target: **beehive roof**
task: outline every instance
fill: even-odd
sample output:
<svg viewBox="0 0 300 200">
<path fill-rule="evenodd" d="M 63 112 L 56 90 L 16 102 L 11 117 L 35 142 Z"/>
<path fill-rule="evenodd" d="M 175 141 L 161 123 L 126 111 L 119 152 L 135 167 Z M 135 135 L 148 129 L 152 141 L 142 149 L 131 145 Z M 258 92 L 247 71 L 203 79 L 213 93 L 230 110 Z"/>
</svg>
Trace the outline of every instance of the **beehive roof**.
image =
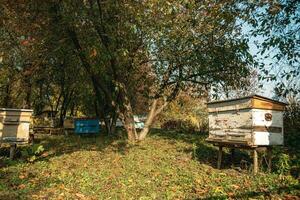
<svg viewBox="0 0 300 200">
<path fill-rule="evenodd" d="M 280 104 L 286 106 L 284 105 L 288 105 L 287 103 L 276 100 L 270 98 L 255 94 L 253 94 L 251 95 L 238 98 L 235 98 L 223 100 L 212 101 L 207 103 L 208 104 L 212 104 L 225 102 L 236 101 L 236 100 L 249 99 L 253 98 L 254 99 L 258 99 L 274 103 Z"/>
</svg>

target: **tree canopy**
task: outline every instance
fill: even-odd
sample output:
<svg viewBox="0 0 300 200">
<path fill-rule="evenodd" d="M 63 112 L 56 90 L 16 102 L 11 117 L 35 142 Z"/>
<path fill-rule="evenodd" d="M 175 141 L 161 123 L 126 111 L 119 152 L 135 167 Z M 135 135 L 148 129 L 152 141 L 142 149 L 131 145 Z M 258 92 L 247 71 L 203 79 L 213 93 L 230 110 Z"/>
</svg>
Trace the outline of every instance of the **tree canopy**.
<svg viewBox="0 0 300 200">
<path fill-rule="evenodd" d="M 87 115 L 96 115 L 105 123 L 107 133 L 115 132 L 116 119 L 121 118 L 130 140 L 141 140 L 145 138 L 156 116 L 182 91 L 188 90 L 204 96 L 211 90 L 219 91 L 223 87 L 232 88 L 243 87 L 253 72 L 252 68 L 256 63 L 249 51 L 248 43 L 249 39 L 242 30 L 245 21 L 257 27 L 252 35 L 264 35 L 269 33 L 266 27 L 272 25 L 270 17 L 275 21 L 280 20 L 272 15 L 262 15 L 269 4 L 253 4 L 242 1 L 189 1 L 185 0 L 155 1 L 74 0 L 57 1 L 59 0 L 47 1 L 27 0 L 29 1 L 4 1 L 1 6 L 2 16 L 0 57 L 1 73 L 0 79 L 1 105 L 7 107 L 33 107 L 37 113 L 46 108 L 57 111 L 60 119 L 60 125 L 68 114 L 75 116 L 79 113 Z M 143 113 L 148 115 L 144 129 L 138 134 L 134 125 L 134 113 Z M 264 41 L 261 45 L 268 47 L 279 43 L 280 24 L 277 26 L 278 33 Z M 297 43 L 291 56 L 286 46 L 279 48 L 281 53 L 287 55 L 292 64 L 297 62 Z M 298 22 L 298 17 L 292 17 L 292 24 Z M 292 47 L 292 39 L 284 38 Z M 253 12 L 259 6 L 261 12 Z"/>
</svg>

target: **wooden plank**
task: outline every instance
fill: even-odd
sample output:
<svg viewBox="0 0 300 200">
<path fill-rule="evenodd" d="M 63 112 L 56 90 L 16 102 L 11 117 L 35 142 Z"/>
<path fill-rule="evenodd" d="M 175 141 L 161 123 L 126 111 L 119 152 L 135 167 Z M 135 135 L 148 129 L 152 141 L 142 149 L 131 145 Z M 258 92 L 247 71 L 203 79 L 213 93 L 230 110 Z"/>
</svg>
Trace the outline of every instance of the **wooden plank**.
<svg viewBox="0 0 300 200">
<path fill-rule="evenodd" d="M 240 99 L 232 101 L 218 102 L 219 103 L 208 104 L 208 112 L 211 113 L 216 112 L 233 111 L 241 110 L 246 109 L 250 109 L 252 104 L 250 98 L 246 98 L 248 99 Z"/>
<path fill-rule="evenodd" d="M 25 115 L 17 116 L 12 116 L 8 115 L 10 116 L 1 116 L 0 118 L 0 122 L 11 122 L 9 121 L 14 122 L 21 121 L 22 123 L 22 121 L 26 122 L 31 121 L 31 117 L 29 116 L 23 116 Z"/>
<path fill-rule="evenodd" d="M 258 99 L 254 98 L 253 100 L 252 98 L 252 108 L 261 109 L 275 110 L 284 111 L 285 109 L 285 105 L 279 103 L 263 100 L 262 99 Z"/>
<path fill-rule="evenodd" d="M 209 138 L 207 138 L 206 141 L 215 145 L 218 146 L 220 145 L 228 147 L 238 147 L 253 148 L 254 146 L 244 141 L 234 141 L 234 142 L 232 141 L 220 140 Z"/>
<path fill-rule="evenodd" d="M 282 133 L 282 127 L 274 127 L 258 126 L 254 126 L 253 129 L 253 131 L 262 132 L 269 132 L 278 133 Z"/>
<path fill-rule="evenodd" d="M 263 132 L 259 132 L 255 131 L 253 132 L 254 144 L 257 145 L 261 145 L 265 146 L 272 145 L 283 145 L 283 134 L 281 133 Z"/>
<path fill-rule="evenodd" d="M 241 110 L 237 112 L 228 111 L 220 113 L 210 113 L 209 116 L 209 127 L 211 130 L 218 129 L 247 129 L 252 127 L 252 114 L 250 110 Z"/>
<path fill-rule="evenodd" d="M 275 103 L 281 105 L 285 105 L 285 106 L 289 104 L 280 101 L 265 97 L 258 95 L 253 95 L 252 97 L 253 99 L 257 99 L 270 102 L 273 103 Z"/>
<path fill-rule="evenodd" d="M 251 143 L 252 125 L 252 118 L 251 120 L 252 115 L 250 111 L 251 110 L 241 110 L 237 112 L 228 111 L 216 114 L 217 113 L 209 113 L 209 139 L 216 141 L 230 142 L 237 143 Z"/>
<path fill-rule="evenodd" d="M 8 116 L 6 115 L 15 116 L 22 116 L 20 115 L 25 116 L 31 116 L 32 114 L 32 112 L 27 112 L 17 111 L 13 110 L 15 111 L 0 111 L 0 115 L 3 116 Z"/>
<path fill-rule="evenodd" d="M 1 134 L 2 138 L 8 137 L 23 138 L 28 139 L 29 137 L 29 123 L 21 123 L 16 125 L 14 124 L 4 125 L 2 129 L 0 129 Z"/>
</svg>

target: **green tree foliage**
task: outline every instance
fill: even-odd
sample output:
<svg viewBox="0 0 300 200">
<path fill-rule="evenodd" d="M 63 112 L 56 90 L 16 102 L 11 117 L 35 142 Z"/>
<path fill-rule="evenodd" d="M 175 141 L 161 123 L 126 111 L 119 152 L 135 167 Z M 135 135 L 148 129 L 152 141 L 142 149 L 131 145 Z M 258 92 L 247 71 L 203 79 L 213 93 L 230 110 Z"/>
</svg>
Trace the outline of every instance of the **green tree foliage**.
<svg viewBox="0 0 300 200">
<path fill-rule="evenodd" d="M 252 95 L 257 93 L 260 91 L 258 78 L 259 78 L 258 72 L 254 70 L 253 69 L 247 77 L 243 77 L 238 81 L 230 85 L 225 84 L 221 84 L 221 88 L 220 88 L 216 91 L 214 87 L 212 93 L 211 91 L 211 95 L 212 99 L 220 100 L 223 99 L 238 98 Z"/>
<path fill-rule="evenodd" d="M 272 60 L 268 67 L 261 63 L 259 69 L 263 72 L 262 79 L 270 81 L 277 81 L 276 94 L 286 97 L 290 93 L 298 94 L 300 89 L 299 81 L 300 67 L 299 69 L 300 57 L 300 2 L 296 0 L 279 0 L 277 1 L 265 1 L 245 2 L 247 8 L 251 10 L 250 15 L 246 19 L 253 27 L 252 36 L 257 37 L 256 43 L 261 55 L 263 56 L 263 60 L 268 59 Z"/>
<path fill-rule="evenodd" d="M 1 46 L 1 70 L 6 72 L 1 74 L 1 88 L 4 95 L 1 104 L 5 107 L 33 108 L 37 115 L 45 109 L 49 109 L 53 111 L 59 111 L 58 116 L 61 120 L 65 117 L 67 110 L 72 114 L 84 103 L 85 99 L 77 97 L 82 90 L 89 91 L 83 86 L 87 82 L 77 58 L 73 55 L 71 46 L 66 42 L 57 26 L 54 26 L 55 22 L 51 21 L 51 8 L 47 5 L 39 3 L 35 1 L 22 2 L 22 1 L 14 3 L 7 1 L 1 5 L 3 20 L 3 25 L 1 28 L 2 45 Z"/>
</svg>

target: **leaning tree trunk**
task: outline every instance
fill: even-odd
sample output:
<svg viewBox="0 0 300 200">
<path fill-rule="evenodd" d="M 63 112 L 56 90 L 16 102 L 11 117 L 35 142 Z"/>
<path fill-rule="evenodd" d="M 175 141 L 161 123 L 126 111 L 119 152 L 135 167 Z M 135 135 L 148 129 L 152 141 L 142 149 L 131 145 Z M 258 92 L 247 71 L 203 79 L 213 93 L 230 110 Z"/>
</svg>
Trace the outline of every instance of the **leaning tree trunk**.
<svg viewBox="0 0 300 200">
<path fill-rule="evenodd" d="M 151 107 L 150 111 L 147 117 L 147 120 L 146 120 L 144 128 L 142 130 L 139 135 L 139 140 L 141 140 L 145 139 L 145 138 L 149 131 L 153 123 L 153 121 L 155 117 L 155 112 L 157 105 L 157 99 L 155 99 L 152 104 Z"/>
<path fill-rule="evenodd" d="M 138 140 L 144 140 L 149 132 L 151 127 L 153 124 L 155 117 L 161 113 L 164 108 L 168 105 L 168 102 L 166 100 L 163 105 L 161 105 L 157 110 L 157 107 L 158 99 L 155 99 L 152 103 L 149 114 L 148 113 L 147 119 L 145 123 L 145 125 L 143 129 L 142 130 L 139 135 Z"/>
</svg>

